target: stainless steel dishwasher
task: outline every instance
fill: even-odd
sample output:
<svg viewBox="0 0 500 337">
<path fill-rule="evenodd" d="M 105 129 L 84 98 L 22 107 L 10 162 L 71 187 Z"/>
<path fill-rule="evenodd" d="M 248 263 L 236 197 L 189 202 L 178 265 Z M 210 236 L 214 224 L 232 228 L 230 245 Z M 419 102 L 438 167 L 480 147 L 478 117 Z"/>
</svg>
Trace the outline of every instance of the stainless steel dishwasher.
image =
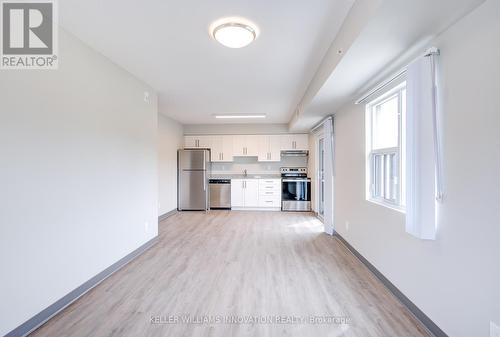
<svg viewBox="0 0 500 337">
<path fill-rule="evenodd" d="M 231 209 L 231 179 L 209 179 L 210 199 L 210 209 Z"/>
</svg>

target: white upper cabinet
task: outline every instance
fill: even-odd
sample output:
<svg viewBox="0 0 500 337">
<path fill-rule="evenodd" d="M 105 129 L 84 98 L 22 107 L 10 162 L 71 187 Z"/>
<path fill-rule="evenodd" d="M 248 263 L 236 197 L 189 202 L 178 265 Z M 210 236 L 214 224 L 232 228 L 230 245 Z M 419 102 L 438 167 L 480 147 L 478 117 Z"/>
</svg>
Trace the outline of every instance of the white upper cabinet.
<svg viewBox="0 0 500 337">
<path fill-rule="evenodd" d="M 233 141 L 233 156 L 258 156 L 259 142 L 259 136 L 253 135 L 235 135 Z"/>
<path fill-rule="evenodd" d="M 285 135 L 190 135 L 184 137 L 184 148 L 207 148 L 211 149 L 211 162 L 233 162 L 235 156 L 244 157 L 258 157 L 258 161 L 263 162 L 277 162 L 281 161 L 281 150 L 309 150 L 307 134 L 289 134 Z"/>
<path fill-rule="evenodd" d="M 308 135 L 306 134 L 292 134 L 288 135 L 285 135 L 281 136 L 281 150 L 309 150 L 308 139 Z"/>
<path fill-rule="evenodd" d="M 259 136 L 258 155 L 258 161 L 276 162 L 281 160 L 281 136 L 277 135 L 265 135 Z"/>
<path fill-rule="evenodd" d="M 218 136 L 212 136 L 211 147 L 211 162 L 229 162 L 233 161 L 233 136 L 229 135 L 220 135 Z"/>
<path fill-rule="evenodd" d="M 213 137 L 209 136 L 200 135 L 198 136 L 185 136 L 184 139 L 184 147 L 187 148 L 211 148 L 211 138 Z"/>
</svg>

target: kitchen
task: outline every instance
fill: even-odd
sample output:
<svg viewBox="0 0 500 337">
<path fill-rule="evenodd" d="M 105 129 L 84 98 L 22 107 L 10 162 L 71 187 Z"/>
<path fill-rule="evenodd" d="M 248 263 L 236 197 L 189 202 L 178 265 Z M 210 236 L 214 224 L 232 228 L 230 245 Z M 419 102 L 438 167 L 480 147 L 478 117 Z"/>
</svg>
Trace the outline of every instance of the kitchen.
<svg viewBox="0 0 500 337">
<path fill-rule="evenodd" d="M 178 150 L 178 211 L 220 209 L 268 211 L 311 211 L 311 179 L 307 175 L 309 148 L 309 134 L 224 134 L 196 135 L 184 135 L 184 148 Z"/>
</svg>

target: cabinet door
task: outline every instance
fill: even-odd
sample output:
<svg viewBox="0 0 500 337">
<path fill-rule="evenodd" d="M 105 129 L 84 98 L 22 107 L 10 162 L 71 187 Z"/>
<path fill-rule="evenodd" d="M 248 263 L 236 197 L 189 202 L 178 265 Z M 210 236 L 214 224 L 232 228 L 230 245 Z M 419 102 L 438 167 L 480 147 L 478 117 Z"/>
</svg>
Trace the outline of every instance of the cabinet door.
<svg viewBox="0 0 500 337">
<path fill-rule="evenodd" d="M 187 148 L 196 148 L 198 143 L 198 141 L 197 137 L 193 136 L 184 136 L 184 147 Z"/>
<path fill-rule="evenodd" d="M 295 148 L 297 150 L 309 150 L 309 143 L 308 145 L 309 138 L 307 134 L 297 134 L 293 136 Z"/>
<path fill-rule="evenodd" d="M 270 161 L 270 146 L 269 139 L 270 141 L 270 136 L 260 136 L 258 142 L 258 161 L 264 162 L 266 161 Z"/>
<path fill-rule="evenodd" d="M 235 138 L 231 135 L 223 135 L 225 136 L 221 136 L 222 148 L 222 161 L 227 162 L 232 162 L 233 160 L 233 138 Z"/>
<path fill-rule="evenodd" d="M 211 148 L 211 136 L 205 136 L 201 135 L 201 136 L 196 135 L 194 136 L 185 136 L 184 139 L 184 144 L 185 148 Z"/>
<path fill-rule="evenodd" d="M 270 136 L 269 137 L 269 161 L 277 162 L 281 161 L 281 136 L 277 135 L 272 135 Z"/>
<path fill-rule="evenodd" d="M 198 140 L 198 147 L 203 148 L 211 148 L 211 142 L 212 136 L 197 136 Z"/>
<path fill-rule="evenodd" d="M 293 135 L 282 135 L 280 136 L 281 142 L 281 150 L 294 150 L 293 144 L 294 140 L 292 136 Z"/>
<path fill-rule="evenodd" d="M 253 135 L 247 135 L 246 138 L 246 156 L 258 156 L 259 148 L 259 139 L 263 136 Z"/>
<path fill-rule="evenodd" d="M 246 140 L 246 136 L 242 135 L 236 135 L 234 136 L 233 137 L 233 155 L 236 156 L 245 156 L 245 151 L 246 143 L 245 145 Z"/>
<path fill-rule="evenodd" d="M 245 182 L 244 187 L 245 185 L 244 191 L 245 207 L 259 207 L 259 180 L 257 179 L 246 179 Z"/>
<path fill-rule="evenodd" d="M 231 182 L 231 206 L 234 207 L 244 207 L 245 205 L 244 190 L 244 180 L 242 179 L 232 179 Z"/>
<path fill-rule="evenodd" d="M 211 144 L 211 161 L 214 162 L 221 162 L 222 160 L 222 141 L 220 136 L 213 136 Z"/>
</svg>

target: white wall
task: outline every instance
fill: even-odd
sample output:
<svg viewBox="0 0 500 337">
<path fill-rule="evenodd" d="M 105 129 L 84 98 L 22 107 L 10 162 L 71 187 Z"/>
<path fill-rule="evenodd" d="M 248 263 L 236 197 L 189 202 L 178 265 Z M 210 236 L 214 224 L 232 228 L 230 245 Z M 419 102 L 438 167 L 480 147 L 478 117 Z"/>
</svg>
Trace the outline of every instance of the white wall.
<svg viewBox="0 0 500 337">
<path fill-rule="evenodd" d="M 0 220 L 0 336 L 5 334 L 157 235 L 157 114 L 156 95 L 151 92 L 152 104 L 145 103 L 143 99 L 144 91 L 152 91 L 149 87 L 86 46 L 65 31 L 59 30 L 60 68 L 53 71 L 0 71 Z"/>
<path fill-rule="evenodd" d="M 404 232 L 404 214 L 365 201 L 365 171 L 364 106 L 351 104 L 335 116 L 336 147 L 336 161 L 335 216 L 336 230 L 450 336 L 489 336 L 489 320 L 500 323 L 500 223 L 498 210 L 500 178 L 500 138 L 498 130 L 500 119 L 497 98 L 500 91 L 500 19 L 500 1 L 490 0 L 438 37 L 434 44 L 441 49 L 444 126 L 444 158 L 446 186 L 446 200 L 439 210 L 440 226 L 437 241 L 421 241 Z M 346 229 L 346 221 L 350 222 L 349 230 Z"/>
<path fill-rule="evenodd" d="M 159 114 L 158 117 L 159 151 L 159 201 L 158 210 L 160 216 L 177 208 L 177 150 L 183 147 L 183 126 L 179 123 L 169 118 Z"/>
</svg>

